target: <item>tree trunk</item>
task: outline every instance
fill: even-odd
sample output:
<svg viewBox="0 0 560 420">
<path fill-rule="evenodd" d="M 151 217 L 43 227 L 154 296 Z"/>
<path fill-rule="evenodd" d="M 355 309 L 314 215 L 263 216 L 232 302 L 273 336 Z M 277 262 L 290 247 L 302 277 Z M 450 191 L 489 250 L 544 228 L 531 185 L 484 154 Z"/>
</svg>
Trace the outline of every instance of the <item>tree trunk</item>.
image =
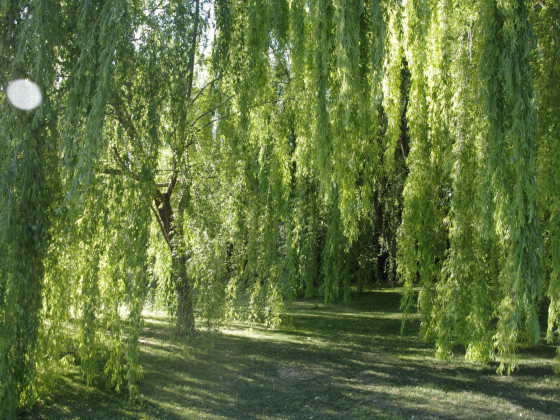
<svg viewBox="0 0 560 420">
<path fill-rule="evenodd" d="M 191 286 L 189 282 L 187 271 L 187 259 L 184 248 L 182 245 L 183 228 L 181 222 L 181 218 L 176 219 L 171 204 L 171 196 L 176 180 L 175 176 L 169 184 L 168 191 L 164 194 L 157 191 L 154 199 L 155 207 L 151 207 L 157 220 L 161 230 L 170 250 L 172 258 L 172 276 L 176 286 L 178 304 L 177 309 L 177 333 L 184 333 L 193 332 L 195 329 L 195 323 L 191 291 Z M 178 211 L 180 213 L 182 209 L 182 198 L 179 200 Z"/>
<path fill-rule="evenodd" d="M 177 333 L 187 333 L 195 331 L 195 322 L 192 298 L 192 289 L 188 279 L 186 250 L 184 246 L 182 217 L 183 209 L 184 191 L 180 193 L 177 201 L 176 214 L 171 204 L 171 197 L 177 183 L 179 171 L 175 166 L 178 158 L 185 152 L 181 147 L 174 151 L 172 176 L 167 187 L 167 191 L 163 194 L 158 190 L 154 199 L 159 219 L 159 223 L 172 255 L 172 274 L 175 280 L 178 303 L 177 310 Z M 191 105 L 196 98 L 192 100 L 193 85 L 196 53 L 198 46 L 200 11 L 200 0 L 195 0 L 193 14 L 193 25 L 188 56 L 188 68 L 186 76 L 186 87 L 182 81 L 173 87 L 172 90 L 177 99 Z M 188 139 L 186 124 L 186 109 L 181 118 L 176 122 L 179 134 L 179 138 Z M 184 143 L 184 148 L 188 148 L 188 143 Z"/>
<path fill-rule="evenodd" d="M 186 256 L 183 252 L 178 255 L 174 254 L 172 258 L 173 270 L 173 274 L 176 278 L 178 303 L 177 316 L 177 333 L 187 333 L 195 331 L 195 323 L 191 292 L 191 286 L 187 275 Z"/>
</svg>

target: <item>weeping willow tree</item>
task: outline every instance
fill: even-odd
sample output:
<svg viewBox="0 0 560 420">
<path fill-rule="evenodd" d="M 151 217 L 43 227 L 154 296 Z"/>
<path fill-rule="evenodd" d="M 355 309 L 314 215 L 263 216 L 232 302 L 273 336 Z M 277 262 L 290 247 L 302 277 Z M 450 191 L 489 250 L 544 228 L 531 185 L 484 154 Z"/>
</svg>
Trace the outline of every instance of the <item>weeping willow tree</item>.
<svg viewBox="0 0 560 420">
<path fill-rule="evenodd" d="M 525 2 L 465 1 L 457 8 L 449 1 L 374 2 L 311 1 L 272 1 L 257 3 L 216 2 L 217 26 L 213 71 L 220 73 L 219 96 L 233 99 L 220 111 L 217 129 L 231 169 L 228 184 L 236 186 L 237 207 L 229 241 L 233 255 L 238 256 L 236 281 L 229 284 L 230 291 L 250 283 L 254 289 L 250 302 L 267 289 L 271 296 L 321 293 L 327 302 L 349 297 L 350 286 L 367 284 L 367 280 L 391 278 L 396 264 L 405 288 L 404 309 L 420 311 L 422 337 L 436 342 L 438 356 L 449 357 L 454 345 L 465 346 L 469 361 L 500 360 L 500 370 L 514 370 L 516 346 L 537 342 L 539 335 L 538 311 L 544 298 L 550 301 L 548 338 L 552 340 L 556 323 L 554 268 L 545 274 L 543 255 L 555 264 L 554 196 L 551 143 L 553 137 L 555 90 L 549 87 L 542 100 L 539 86 L 553 79 L 556 66 L 554 13 L 546 6 L 529 7 Z M 536 165 L 537 151 L 548 154 L 539 169 Z M 547 119 L 535 119 L 540 108 Z"/>
<path fill-rule="evenodd" d="M 50 215 L 59 197 L 56 158 L 58 140 L 56 115 L 53 102 L 47 99 L 39 111 L 30 115 L 16 109 L 3 100 L 1 106 L 1 175 L 0 186 L 1 193 L 0 250 L 2 255 L 0 265 L 0 417 L 13 417 L 21 400 L 22 404 L 33 402 L 37 360 L 41 355 L 39 344 L 41 326 L 42 290 L 43 286 L 51 219 Z M 58 38 L 53 26 L 42 26 L 41 22 L 57 10 L 54 6 L 44 2 L 22 10 L 14 5 L 3 3 L 0 16 L 2 28 L 2 58 L 1 75 L 3 82 L 27 75 L 32 76 L 39 86 L 52 89 L 56 74 L 53 68 L 56 55 L 55 48 Z M 45 39 L 52 39 L 53 43 L 40 49 L 34 47 Z"/>
<path fill-rule="evenodd" d="M 547 189 L 549 169 L 538 172 L 536 162 L 539 146 L 554 125 L 551 120 L 538 121 L 539 97 L 535 92 L 535 68 L 550 66 L 550 52 L 543 41 L 539 46 L 532 23 L 540 19 L 530 13 L 545 14 L 546 5 L 533 6 L 523 1 L 490 1 L 462 2 L 458 10 L 451 2 L 409 1 L 404 6 L 405 49 L 411 70 L 411 105 L 407 114 L 411 137 L 411 151 L 407 164 L 410 171 L 405 188 L 399 267 L 408 292 L 404 304 L 407 309 L 415 303 L 413 287 L 418 281 L 421 286 L 418 303 L 424 337 L 436 340 L 439 356 L 448 357 L 454 345 L 465 345 L 467 358 L 474 361 L 500 360 L 499 371 L 511 372 L 516 366 L 516 349 L 519 345 L 536 343 L 540 339 L 539 308 L 543 297 L 543 264 L 542 241 L 551 234 L 542 230 L 540 203 L 549 203 L 557 193 Z M 549 313 L 549 340 L 555 323 L 553 297 Z M 555 294 L 553 276 L 549 276 L 548 297 Z M 542 194 L 544 201 L 539 200 L 539 187 L 550 192 Z"/>
<path fill-rule="evenodd" d="M 482 217 L 491 207 L 491 196 L 484 194 L 488 191 L 482 188 L 482 183 L 487 176 L 485 165 L 478 155 L 485 140 L 483 126 L 483 99 L 477 87 L 479 83 L 477 75 L 478 63 L 471 58 L 479 54 L 480 48 L 475 41 L 478 37 L 476 27 L 477 11 L 472 3 L 462 9 L 449 28 L 449 39 L 459 39 L 450 67 L 450 83 L 454 90 L 449 105 L 449 134 L 454 142 L 449 156 L 452 163 L 450 170 L 452 196 L 449 203 L 449 241 L 448 254 L 442 268 L 442 278 L 437 287 L 438 291 L 435 306 L 438 314 L 435 327 L 437 335 L 437 351 L 440 356 L 446 358 L 452 353 L 452 342 L 467 347 L 466 358 L 472 361 L 487 361 L 492 359 L 492 313 L 491 294 L 496 285 L 497 270 L 495 269 L 492 222 Z M 477 207 L 472 205 L 474 199 L 483 205 Z"/>
<path fill-rule="evenodd" d="M 537 40 L 538 58 L 533 61 L 534 71 L 536 75 L 535 85 L 540 97 L 537 112 L 538 126 L 536 135 L 538 140 L 537 163 L 537 179 L 539 183 L 539 202 L 543 216 L 543 236 L 545 248 L 545 290 L 549 303 L 547 333 L 547 341 L 552 342 L 559 333 L 560 317 L 560 234 L 558 230 L 560 225 L 558 172 L 559 150 L 557 146 L 559 137 L 558 128 L 560 124 L 560 93 L 558 87 L 554 82 L 560 75 L 560 52 L 557 47 L 560 43 L 560 5 L 550 2 L 537 8 L 531 15 L 531 21 Z M 559 346 L 557 371 L 560 371 L 560 348 Z"/>
<path fill-rule="evenodd" d="M 141 373 L 138 343 L 145 303 L 161 304 L 176 315 L 178 333 L 195 329 L 195 315 L 210 322 L 238 317 L 273 325 L 279 324 L 286 299 L 319 293 L 327 303 L 350 298 L 352 287 L 363 288 L 377 281 L 402 281 L 405 287 L 404 310 L 420 312 L 422 338 L 435 341 L 438 356 L 448 358 L 456 345 L 464 346 L 469 361 L 500 360 L 500 371 L 515 369 L 517 347 L 540 339 L 540 319 L 547 318 L 547 339 L 557 340 L 559 320 L 558 141 L 559 8 L 545 1 L 535 5 L 523 0 L 384 0 L 148 1 L 39 1 L 1 3 L 2 86 L 22 76 L 38 83 L 45 100 L 34 112 L 15 110 L 2 95 L 0 246 L 0 417 L 11 417 L 52 385 L 58 367 L 78 364 L 88 385 L 100 375 L 117 391 L 126 389 L 134 398 Z M 548 305 L 548 316 L 538 311 Z"/>
<path fill-rule="evenodd" d="M 395 279 L 396 235 L 402 204 L 400 196 L 406 172 L 404 158 L 408 152 L 408 134 L 403 124 L 408 78 L 400 53 L 397 63 L 383 59 L 393 39 L 387 39 L 387 15 L 393 11 L 393 3 L 305 1 L 230 2 L 215 2 L 216 28 L 212 71 L 220 77 L 218 88 L 221 98 L 233 98 L 218 110 L 216 133 L 227 157 L 229 184 L 235 186 L 237 209 L 224 215 L 231 233 L 228 241 L 234 254 L 242 256 L 234 281 L 227 284 L 230 291 L 251 282 L 254 296 L 267 290 L 270 297 L 321 294 L 327 302 L 349 298 L 351 285 L 363 286 L 382 279 Z M 391 141 L 386 142 L 383 135 L 387 128 L 387 118 L 383 106 L 385 84 L 394 94 L 391 111 L 397 120 L 391 132 Z M 391 68 L 393 80 L 385 76 L 386 66 Z"/>
<path fill-rule="evenodd" d="M 189 188 L 193 183 L 192 168 L 198 156 L 193 146 L 211 133 L 211 82 L 202 80 L 199 52 L 204 49 L 208 10 L 203 2 L 164 4 L 92 1 L 56 2 L 35 1 L 23 6 L 20 2 L 4 2 L 1 7 L 3 64 L 2 85 L 21 76 L 37 82 L 45 99 L 38 109 L 27 113 L 17 110 L 2 98 L 2 250 L 0 300 L 1 354 L 0 417 L 14 417 L 18 406 L 26 406 L 51 384 L 56 366 L 78 363 L 88 385 L 101 373 L 116 391 L 126 388 L 134 397 L 140 372 L 138 338 L 142 325 L 142 312 L 150 283 L 148 262 L 154 237 L 166 245 L 170 263 L 166 268 L 172 284 L 178 331 L 193 330 L 192 283 L 188 277 L 184 212 L 190 201 Z M 103 371 L 97 371 L 102 360 Z"/>
<path fill-rule="evenodd" d="M 405 56 L 411 73 L 410 104 L 407 110 L 407 117 L 410 133 L 410 153 L 407 160 L 409 172 L 403 193 L 404 199 L 402 221 L 399 240 L 399 272 L 405 283 L 405 308 L 412 296 L 412 286 L 418 277 L 423 285 L 417 300 L 422 323 L 421 335 L 428 339 L 433 336 L 434 320 L 432 309 L 447 243 L 447 228 L 444 223 L 448 210 L 448 199 L 450 194 L 448 158 L 449 140 L 446 121 L 447 105 L 449 101 L 445 68 L 445 62 L 448 58 L 443 39 L 446 35 L 445 2 L 435 4 L 434 8 L 426 1 L 411 1 L 406 3 L 403 11 L 404 25 L 403 31 Z"/>
</svg>

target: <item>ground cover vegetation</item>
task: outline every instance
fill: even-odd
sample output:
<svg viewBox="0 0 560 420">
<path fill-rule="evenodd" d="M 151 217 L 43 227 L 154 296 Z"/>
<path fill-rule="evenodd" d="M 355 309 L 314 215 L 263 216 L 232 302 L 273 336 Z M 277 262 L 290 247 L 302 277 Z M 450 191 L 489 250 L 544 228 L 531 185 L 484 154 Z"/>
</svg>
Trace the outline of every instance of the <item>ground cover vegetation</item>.
<svg viewBox="0 0 560 420">
<path fill-rule="evenodd" d="M 28 407 L 57 381 L 57 372 L 76 362 L 88 386 L 102 370 L 113 388 L 137 397 L 141 373 L 139 341 L 145 303 L 167 308 L 175 315 L 178 334 L 195 330 L 195 314 L 209 324 L 240 319 L 278 326 L 291 298 L 319 293 L 326 304 L 349 299 L 351 287 L 364 288 L 375 282 L 404 282 L 403 313 L 419 313 L 419 337 L 435 344 L 437 356 L 448 360 L 459 346 L 469 362 L 498 362 L 497 371 L 511 373 L 519 363 L 518 347 L 558 339 L 560 315 L 560 203 L 558 129 L 560 122 L 560 5 L 552 1 L 498 0 L 385 0 L 381 1 L 337 0 L 54 1 L 3 1 L 0 6 L 1 85 L 20 77 L 32 79 L 43 90 L 44 103 L 31 113 L 18 110 L 0 97 L 0 416 L 12 418 L 20 407 Z"/>
</svg>

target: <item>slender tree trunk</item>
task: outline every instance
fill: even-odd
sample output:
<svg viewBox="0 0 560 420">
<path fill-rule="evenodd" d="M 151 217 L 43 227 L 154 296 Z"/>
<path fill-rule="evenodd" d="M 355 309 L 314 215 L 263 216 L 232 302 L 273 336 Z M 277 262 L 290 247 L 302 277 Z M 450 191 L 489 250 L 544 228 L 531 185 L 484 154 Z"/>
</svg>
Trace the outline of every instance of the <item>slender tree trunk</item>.
<svg viewBox="0 0 560 420">
<path fill-rule="evenodd" d="M 186 256 L 184 252 L 182 252 L 178 255 L 174 254 L 172 258 L 173 270 L 173 274 L 176 278 L 178 303 L 177 316 L 177 333 L 184 333 L 193 332 L 195 329 L 195 323 L 191 292 L 191 286 L 187 275 Z"/>
<path fill-rule="evenodd" d="M 183 237 L 183 229 L 181 218 L 176 218 L 171 203 L 171 196 L 176 180 L 175 176 L 170 183 L 166 193 L 157 192 L 154 198 L 155 207 L 152 207 L 153 212 L 157 219 L 161 230 L 170 250 L 172 257 L 172 276 L 176 286 L 178 303 L 177 310 L 177 332 L 182 333 L 193 332 L 195 329 L 195 323 L 192 299 L 192 290 L 187 271 L 187 259 L 185 250 L 182 245 Z M 182 199 L 179 199 L 178 212 L 181 213 L 182 207 Z"/>
</svg>

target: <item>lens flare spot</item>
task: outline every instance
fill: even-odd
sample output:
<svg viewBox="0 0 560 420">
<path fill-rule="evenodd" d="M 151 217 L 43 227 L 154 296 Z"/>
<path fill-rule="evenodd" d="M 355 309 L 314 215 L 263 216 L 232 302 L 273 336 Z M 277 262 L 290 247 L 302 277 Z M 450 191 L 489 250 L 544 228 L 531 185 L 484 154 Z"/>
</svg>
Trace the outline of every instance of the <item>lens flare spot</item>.
<svg viewBox="0 0 560 420">
<path fill-rule="evenodd" d="M 41 91 L 37 84 L 27 79 L 18 79 L 9 83 L 6 89 L 6 94 L 11 104 L 15 107 L 19 109 L 28 111 L 34 109 L 40 105 L 42 101 L 42 96 Z"/>
</svg>

